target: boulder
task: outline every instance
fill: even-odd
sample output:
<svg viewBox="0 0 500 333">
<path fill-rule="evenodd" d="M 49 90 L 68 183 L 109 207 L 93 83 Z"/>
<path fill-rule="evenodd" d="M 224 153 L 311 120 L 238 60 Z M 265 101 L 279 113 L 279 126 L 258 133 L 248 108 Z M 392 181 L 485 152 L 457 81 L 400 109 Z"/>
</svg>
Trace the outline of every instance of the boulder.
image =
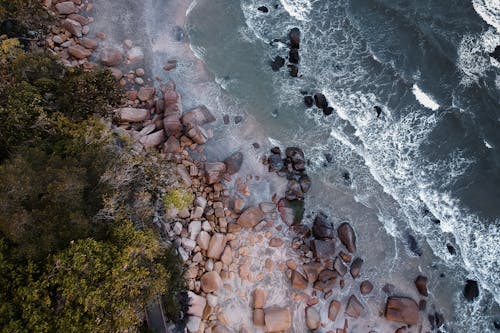
<svg viewBox="0 0 500 333">
<path fill-rule="evenodd" d="M 245 228 L 252 228 L 256 225 L 262 220 L 264 216 L 261 210 L 257 207 L 252 207 L 247 209 L 240 215 L 240 216 L 237 221 L 237 225 L 238 224 Z"/>
<path fill-rule="evenodd" d="M 276 56 L 272 62 L 271 63 L 271 67 L 273 71 L 279 71 L 279 69 L 283 67 L 285 63 L 285 59 L 284 58 L 280 56 Z"/>
<path fill-rule="evenodd" d="M 293 64 L 298 64 L 300 59 L 299 52 L 297 48 L 291 48 L 289 51 L 289 62 Z"/>
<path fill-rule="evenodd" d="M 78 14 L 70 14 L 67 18 L 74 20 L 78 22 L 83 26 L 88 25 L 90 22 L 89 18 L 86 17 Z"/>
<path fill-rule="evenodd" d="M 206 305 L 206 300 L 205 298 L 194 293 L 190 291 L 188 291 L 189 304 L 189 308 L 187 314 L 189 315 L 201 317 L 203 316 L 203 312 Z"/>
<path fill-rule="evenodd" d="M 136 62 L 141 60 L 144 58 L 144 54 L 141 48 L 139 47 L 132 47 L 132 48 L 126 51 L 126 57 L 129 62 Z"/>
<path fill-rule="evenodd" d="M 354 253 L 355 253 L 356 249 L 356 237 L 353 229 L 350 225 L 349 223 L 345 222 L 340 225 L 337 230 L 338 232 L 338 236 L 341 242 L 342 242 L 349 252 Z"/>
<path fill-rule="evenodd" d="M 264 310 L 261 308 L 257 308 L 253 310 L 253 324 L 258 327 L 261 327 L 265 326 L 265 317 Z"/>
<path fill-rule="evenodd" d="M 285 199 L 281 199 L 278 203 L 278 210 L 280 214 L 282 221 L 288 225 L 300 225 L 304 214 L 304 201 L 290 201 Z"/>
<path fill-rule="evenodd" d="M 410 325 L 414 325 L 418 323 L 419 319 L 419 310 L 418 305 L 413 299 L 406 297 L 388 297 L 385 310 L 385 316 L 387 320 L 403 323 Z"/>
<path fill-rule="evenodd" d="M 418 276 L 415 281 L 415 285 L 420 294 L 424 296 L 428 296 L 427 281 L 428 281 L 427 277 L 423 276 Z"/>
<path fill-rule="evenodd" d="M 219 233 L 215 233 L 211 238 L 209 244 L 206 255 L 208 258 L 212 258 L 218 260 L 219 260 L 223 252 L 227 242 L 226 238 L 223 234 Z"/>
<path fill-rule="evenodd" d="M 157 146 L 164 142 L 165 137 L 163 129 L 158 131 L 142 137 L 140 140 L 141 144 L 146 148 L 152 148 Z"/>
<path fill-rule="evenodd" d="M 207 142 L 209 138 L 209 135 L 206 130 L 201 127 L 197 125 L 196 125 L 190 129 L 187 133 L 187 136 L 191 138 L 195 143 L 199 144 L 203 144 Z"/>
<path fill-rule="evenodd" d="M 208 184 L 213 184 L 217 183 L 221 181 L 226 170 L 226 166 L 224 163 L 220 162 L 214 162 L 205 164 L 206 180 Z"/>
<path fill-rule="evenodd" d="M 138 92 L 138 94 L 137 96 L 140 101 L 144 102 L 150 100 L 152 100 L 155 94 L 155 88 L 153 87 L 141 87 Z"/>
<path fill-rule="evenodd" d="M 289 37 L 291 49 L 292 48 L 300 49 L 300 40 L 301 34 L 299 28 L 293 27 L 289 32 Z"/>
<path fill-rule="evenodd" d="M 326 97 L 321 93 L 316 93 L 314 96 L 315 103 L 317 107 L 321 109 L 325 109 L 328 107 L 328 103 Z"/>
<path fill-rule="evenodd" d="M 78 12 L 77 11 L 77 8 L 73 1 L 63 1 L 65 2 L 60 2 L 55 5 L 55 7 L 58 13 L 62 15 L 67 15 Z"/>
<path fill-rule="evenodd" d="M 358 318 L 361 314 L 364 308 L 363 306 L 356 297 L 357 296 L 351 295 L 348 301 L 345 312 L 346 314 L 347 315 L 353 318 Z"/>
<path fill-rule="evenodd" d="M 187 331 L 190 333 L 195 333 L 199 330 L 201 322 L 201 318 L 197 316 L 189 316 L 186 325 Z"/>
<path fill-rule="evenodd" d="M 344 264 L 340 257 L 337 256 L 335 260 L 334 265 L 335 270 L 340 274 L 338 275 L 344 276 L 347 272 L 347 268 Z"/>
<path fill-rule="evenodd" d="M 91 51 L 87 49 L 80 45 L 74 45 L 68 47 L 68 53 L 72 56 L 77 59 L 84 59 L 90 56 L 92 53 Z"/>
<path fill-rule="evenodd" d="M 308 306 L 305 310 L 306 323 L 307 327 L 311 330 L 315 330 L 319 328 L 321 324 L 321 320 L 319 312 L 313 307 L 312 306 Z"/>
<path fill-rule="evenodd" d="M 100 61 L 103 65 L 110 66 L 114 66 L 119 65 L 122 61 L 122 54 L 120 50 L 113 48 L 108 47 L 103 49 L 102 49 L 100 53 Z"/>
<path fill-rule="evenodd" d="M 364 261 L 360 258 L 356 258 L 351 265 L 350 272 L 350 273 L 354 280 L 355 279 L 358 277 L 359 277 L 361 268 Z"/>
<path fill-rule="evenodd" d="M 125 107 L 127 108 L 122 108 L 118 110 L 118 114 L 121 122 L 141 122 L 146 120 L 149 119 L 150 115 L 149 111 L 147 109 L 143 109 L 133 108 Z"/>
<path fill-rule="evenodd" d="M 341 303 L 340 302 L 336 300 L 332 300 L 329 306 L 328 313 L 328 317 L 331 321 L 335 321 L 339 312 L 341 307 Z"/>
<path fill-rule="evenodd" d="M 490 57 L 494 58 L 496 61 L 500 62 L 500 45 L 497 45 L 494 50 L 493 52 L 489 53 Z"/>
<path fill-rule="evenodd" d="M 224 164 L 226 165 L 226 172 L 231 175 L 237 173 L 240 169 L 243 162 L 243 154 L 240 152 L 236 152 L 224 160 Z"/>
<path fill-rule="evenodd" d="M 366 280 L 367 281 L 363 281 L 360 286 L 360 291 L 362 295 L 366 295 L 372 292 L 373 288 L 373 284 L 370 282 Z"/>
<path fill-rule="evenodd" d="M 291 326 L 291 314 L 289 310 L 285 308 L 273 307 L 264 310 L 265 318 L 265 324 L 267 332 L 274 332 L 287 331 Z"/>
<path fill-rule="evenodd" d="M 268 13 L 269 10 L 268 9 L 266 6 L 261 6 L 257 8 L 258 10 L 264 13 Z"/>
<path fill-rule="evenodd" d="M 83 46 L 88 49 L 94 50 L 99 46 L 99 42 L 97 40 L 88 38 L 87 37 L 83 37 L 83 38 L 77 41 Z"/>
<path fill-rule="evenodd" d="M 331 291 L 336 285 L 336 279 L 328 279 L 330 280 L 319 281 L 321 280 L 316 281 L 313 286 L 315 290 L 318 290 L 324 293 L 327 293 Z"/>
<path fill-rule="evenodd" d="M 221 262 L 224 264 L 229 266 L 232 262 L 233 258 L 232 248 L 228 245 L 227 245 L 224 250 L 221 256 Z"/>
<path fill-rule="evenodd" d="M 328 219 L 327 215 L 322 212 L 319 212 L 316 216 L 313 222 L 312 231 L 313 236 L 318 239 L 333 239 L 334 235 L 334 230 L 333 225 L 332 223 L 328 221 Z"/>
<path fill-rule="evenodd" d="M 209 233 L 203 230 L 202 232 L 201 230 L 197 238 L 197 245 L 203 250 L 208 250 L 211 238 Z"/>
<path fill-rule="evenodd" d="M 283 241 L 280 238 L 274 237 L 270 239 L 269 243 L 269 247 L 280 247 L 283 245 Z"/>
<path fill-rule="evenodd" d="M 316 262 L 312 262 L 307 264 L 303 265 L 303 269 L 306 274 L 307 278 L 310 283 L 314 283 L 318 278 L 319 274 L 323 269 L 323 267 L 321 263 Z"/>
<path fill-rule="evenodd" d="M 285 194 L 286 199 L 290 201 L 297 200 L 301 200 L 304 198 L 303 194 L 302 189 L 299 182 L 295 180 L 289 180 L 287 184 L 287 188 Z"/>
<path fill-rule="evenodd" d="M 177 154 L 181 152 L 181 149 L 179 140 L 174 136 L 170 136 L 167 140 L 164 145 L 164 152 L 167 153 Z"/>
<path fill-rule="evenodd" d="M 291 77 L 298 77 L 298 66 L 297 66 L 294 64 L 289 64 L 287 67 L 289 68 L 289 72 Z"/>
<path fill-rule="evenodd" d="M 175 114 L 168 114 L 170 115 L 166 115 L 163 119 L 163 122 L 164 130 L 167 136 L 169 136 L 180 137 L 182 133 L 182 125 L 180 122 L 179 117 Z"/>
<path fill-rule="evenodd" d="M 315 257 L 321 259 L 326 259 L 332 257 L 335 253 L 335 244 L 334 240 L 316 240 L 318 239 L 311 241 L 311 246 Z"/>
<path fill-rule="evenodd" d="M 202 275 L 201 279 L 200 280 L 202 290 L 206 293 L 215 292 L 219 290 L 222 285 L 222 281 L 219 275 L 216 271 L 211 271 Z"/>
<path fill-rule="evenodd" d="M 259 288 L 258 288 L 254 290 L 253 295 L 253 308 L 256 309 L 263 309 L 265 304 L 266 294 L 266 293 L 263 289 Z"/>
<path fill-rule="evenodd" d="M 81 38 L 83 34 L 82 31 L 82 25 L 78 22 L 74 20 L 70 19 L 64 19 L 61 24 L 63 28 L 69 32 L 74 36 L 80 38 Z"/>
<path fill-rule="evenodd" d="M 476 298 L 479 296 L 479 289 L 477 281 L 471 280 L 467 280 L 463 292 L 463 294 L 467 301 L 471 302 Z"/>
<path fill-rule="evenodd" d="M 308 175 L 305 174 L 300 177 L 299 182 L 301 189 L 303 193 L 307 193 L 310 189 L 311 185 L 311 180 Z"/>
<path fill-rule="evenodd" d="M 280 155 L 276 154 L 271 154 L 268 158 L 268 164 L 269 172 L 271 172 L 280 171 L 282 168 L 283 170 L 284 165 L 283 161 Z"/>
<path fill-rule="evenodd" d="M 295 270 L 292 270 L 291 277 L 291 279 L 292 287 L 296 289 L 306 289 L 308 285 L 308 281 L 307 280 L 302 274 Z"/>
<path fill-rule="evenodd" d="M 191 128 L 195 125 L 201 126 L 208 123 L 214 122 L 216 119 L 206 106 L 201 105 L 185 113 L 182 118 L 182 122 L 187 128 Z"/>
</svg>

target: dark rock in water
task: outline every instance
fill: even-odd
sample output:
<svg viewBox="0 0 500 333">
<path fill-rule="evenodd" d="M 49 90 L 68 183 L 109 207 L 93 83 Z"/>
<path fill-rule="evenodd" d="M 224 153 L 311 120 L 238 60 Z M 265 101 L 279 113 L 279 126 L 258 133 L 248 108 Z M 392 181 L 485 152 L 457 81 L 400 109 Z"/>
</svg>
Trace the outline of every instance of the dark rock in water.
<svg viewBox="0 0 500 333">
<path fill-rule="evenodd" d="M 382 112 L 382 108 L 381 110 L 380 106 L 375 106 L 374 108 L 377 114 L 377 118 L 379 118 Z"/>
<path fill-rule="evenodd" d="M 435 327 L 436 320 L 435 316 L 431 314 L 428 315 L 428 320 L 430 324 L 432 332 L 433 330 L 434 332 L 434 330 L 436 326 Z"/>
<path fill-rule="evenodd" d="M 342 177 L 343 177 L 345 181 L 350 181 L 351 179 L 349 172 L 345 171 L 347 172 L 343 172 Z"/>
<path fill-rule="evenodd" d="M 334 110 L 333 107 L 328 107 L 324 109 L 323 110 L 323 114 L 326 116 L 328 116 L 332 114 Z"/>
<path fill-rule="evenodd" d="M 405 240 L 409 250 L 414 254 L 417 256 L 421 256 L 423 253 L 423 252 L 414 236 L 407 232 L 404 234 Z"/>
<path fill-rule="evenodd" d="M 305 90 L 299 90 L 300 94 L 304 96 L 309 94 L 308 93 L 306 90 Z"/>
<path fill-rule="evenodd" d="M 324 156 L 327 162 L 330 163 L 333 161 L 333 155 L 330 153 L 325 153 Z"/>
<path fill-rule="evenodd" d="M 256 142 L 255 142 L 251 145 L 256 149 L 260 148 L 260 144 Z"/>
<path fill-rule="evenodd" d="M 337 256 L 334 263 L 334 268 L 339 274 L 339 275 L 343 277 L 347 272 L 347 268 L 344 264 L 340 257 Z"/>
<path fill-rule="evenodd" d="M 455 248 L 450 244 L 445 245 L 447 246 L 447 248 L 448 252 L 452 255 L 455 255 L 456 253 L 456 252 Z"/>
<path fill-rule="evenodd" d="M 415 281 L 415 285 L 420 294 L 427 297 L 428 296 L 427 283 L 428 280 L 427 277 L 422 276 L 418 276 L 416 280 Z"/>
<path fill-rule="evenodd" d="M 312 96 L 304 96 L 304 104 L 309 108 L 313 106 L 314 104 L 314 100 Z"/>
<path fill-rule="evenodd" d="M 420 300 L 418 304 L 419 310 L 421 311 L 425 311 L 427 306 L 427 301 L 425 300 Z"/>
<path fill-rule="evenodd" d="M 479 296 L 479 290 L 477 281 L 471 280 L 467 280 L 463 292 L 463 294 L 467 301 L 471 302 L 476 298 Z"/>
<path fill-rule="evenodd" d="M 353 279 L 355 279 L 360 276 L 360 271 L 364 261 L 360 258 L 356 258 L 351 265 L 350 269 L 350 273 Z"/>
<path fill-rule="evenodd" d="M 353 229 L 350 225 L 349 223 L 342 223 L 338 228 L 338 235 L 341 242 L 342 242 L 349 252 L 354 253 L 355 253 L 356 249 L 356 237 Z"/>
<path fill-rule="evenodd" d="M 495 329 L 500 329 L 500 321 L 494 321 L 493 324 Z"/>
<path fill-rule="evenodd" d="M 226 172 L 231 175 L 236 173 L 240 170 L 243 160 L 243 154 L 240 152 L 236 152 L 224 160 L 224 164 L 226 165 Z"/>
<path fill-rule="evenodd" d="M 388 320 L 403 323 L 410 325 L 414 325 L 418 323 L 419 319 L 419 311 L 417 303 L 413 299 L 406 297 L 388 297 L 385 310 L 385 318 Z"/>
<path fill-rule="evenodd" d="M 300 185 L 303 192 L 303 193 L 307 193 L 309 190 L 311 186 L 311 181 L 308 175 L 302 175 L 299 180 Z"/>
<path fill-rule="evenodd" d="M 311 245 L 315 258 L 323 259 L 327 259 L 334 255 L 335 251 L 335 244 L 334 240 L 322 240 L 316 239 L 311 242 Z"/>
<path fill-rule="evenodd" d="M 272 172 L 281 170 L 284 166 L 283 160 L 282 160 L 280 155 L 274 154 L 272 154 L 268 157 L 269 171 Z"/>
<path fill-rule="evenodd" d="M 386 294 L 390 294 L 394 293 L 395 289 L 395 286 L 392 284 L 385 284 L 383 288 L 382 289 Z"/>
<path fill-rule="evenodd" d="M 298 161 L 303 161 L 305 160 L 305 156 L 304 155 L 303 150 L 297 147 L 287 147 L 285 151 L 285 155 L 290 158 L 291 158 L 293 163 L 295 163 Z"/>
<path fill-rule="evenodd" d="M 290 44 L 291 48 L 294 48 L 299 49 L 300 47 L 300 38 L 301 34 L 299 28 L 295 28 L 297 27 L 290 29 L 289 36 Z"/>
<path fill-rule="evenodd" d="M 281 155 L 281 149 L 278 147 L 274 147 L 270 149 L 271 153 L 279 155 Z"/>
<path fill-rule="evenodd" d="M 298 77 L 298 67 L 296 65 L 290 64 L 292 65 L 288 65 L 288 67 L 290 71 L 290 75 L 293 77 Z"/>
<path fill-rule="evenodd" d="M 314 96 L 315 103 L 317 107 L 321 109 L 325 109 L 328 107 L 328 103 L 326 97 L 321 93 L 316 93 Z"/>
<path fill-rule="evenodd" d="M 223 117 L 223 121 L 225 125 L 228 125 L 230 123 L 230 119 L 228 115 L 224 115 Z"/>
<path fill-rule="evenodd" d="M 442 326 L 443 324 L 444 326 L 444 316 L 441 314 L 436 312 L 434 315 L 435 321 L 435 323 L 438 328 Z"/>
<path fill-rule="evenodd" d="M 243 121 L 243 117 L 241 116 L 235 116 L 234 119 L 235 124 L 238 124 L 242 122 Z"/>
<path fill-rule="evenodd" d="M 289 62 L 294 64 L 298 64 L 300 60 L 299 52 L 297 48 L 291 48 L 289 52 Z"/>
<path fill-rule="evenodd" d="M 280 214 L 282 220 L 288 225 L 300 225 L 302 221 L 305 209 L 304 208 L 304 201 L 289 201 L 285 199 L 281 199 L 278 203 L 278 210 Z"/>
<path fill-rule="evenodd" d="M 351 295 L 351 297 L 349 298 L 347 306 L 345 312 L 348 316 L 355 318 L 358 318 L 361 314 L 364 308 L 363 306 L 356 297 L 357 296 Z"/>
<path fill-rule="evenodd" d="M 314 237 L 320 239 L 333 239 L 334 237 L 334 230 L 333 225 L 332 223 L 328 221 L 328 216 L 322 212 L 319 212 L 316 216 L 313 223 L 312 232 Z"/>
<path fill-rule="evenodd" d="M 276 56 L 272 62 L 271 63 L 271 67 L 273 71 L 279 71 L 280 68 L 284 66 L 285 62 L 285 60 L 284 58 L 280 56 Z"/>
<path fill-rule="evenodd" d="M 500 45 L 498 45 L 492 53 L 489 53 L 490 56 L 500 62 Z"/>
<path fill-rule="evenodd" d="M 265 6 L 261 6 L 257 8 L 258 10 L 264 13 L 268 13 L 269 11 L 267 7 Z"/>
<path fill-rule="evenodd" d="M 215 121 L 216 119 L 215 117 L 206 106 L 201 105 L 183 114 L 182 118 L 182 122 L 187 128 L 191 128 L 196 125 L 201 126 Z"/>
</svg>

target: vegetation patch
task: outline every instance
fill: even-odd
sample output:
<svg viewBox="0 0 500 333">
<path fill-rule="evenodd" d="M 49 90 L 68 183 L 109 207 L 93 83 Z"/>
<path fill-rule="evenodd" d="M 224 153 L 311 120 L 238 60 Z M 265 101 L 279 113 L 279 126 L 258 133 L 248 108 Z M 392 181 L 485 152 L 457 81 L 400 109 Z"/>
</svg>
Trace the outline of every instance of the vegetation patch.
<svg viewBox="0 0 500 333">
<path fill-rule="evenodd" d="M 178 210 L 183 210 L 188 208 L 193 205 L 194 198 L 194 194 L 190 191 L 186 189 L 180 188 L 176 188 L 178 189 L 173 189 L 167 192 L 164 198 L 164 202 L 166 210 L 174 208 Z"/>
</svg>

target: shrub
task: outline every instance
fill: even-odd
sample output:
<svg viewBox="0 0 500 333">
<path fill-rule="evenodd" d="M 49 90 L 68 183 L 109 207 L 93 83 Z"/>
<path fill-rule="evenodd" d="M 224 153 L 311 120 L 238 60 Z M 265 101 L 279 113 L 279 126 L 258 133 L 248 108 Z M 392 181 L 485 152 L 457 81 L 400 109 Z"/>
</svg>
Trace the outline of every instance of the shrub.
<svg viewBox="0 0 500 333">
<path fill-rule="evenodd" d="M 188 190 L 181 188 L 176 188 L 178 189 L 173 189 L 167 192 L 164 198 L 164 202 L 166 210 L 173 208 L 179 210 L 183 210 L 189 207 L 193 204 L 194 198 L 194 194 Z"/>
</svg>

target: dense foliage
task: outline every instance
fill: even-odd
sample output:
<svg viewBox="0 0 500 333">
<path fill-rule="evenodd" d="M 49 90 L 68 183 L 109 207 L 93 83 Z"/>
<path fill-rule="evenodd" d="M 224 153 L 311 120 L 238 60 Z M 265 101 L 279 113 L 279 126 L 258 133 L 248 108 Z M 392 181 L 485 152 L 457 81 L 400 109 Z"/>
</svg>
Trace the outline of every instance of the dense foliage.
<svg viewBox="0 0 500 333">
<path fill-rule="evenodd" d="M 87 71 L 65 68 L 55 57 L 40 50 L 27 50 L 17 38 L 2 36 L 0 40 L 0 332 L 135 332 L 141 328 L 145 306 L 153 298 L 160 297 L 170 305 L 169 312 L 173 317 L 179 312 L 174 295 L 183 288 L 182 267 L 174 253 L 163 246 L 151 227 L 155 201 L 172 181 L 169 169 L 154 159 L 145 164 L 142 156 L 128 153 L 126 139 L 110 132 L 100 116 L 106 116 L 111 108 L 121 102 L 121 93 L 108 70 Z M 16 19 L 22 33 L 42 27 L 48 18 L 38 0 L 0 0 L 0 23 Z"/>
</svg>

